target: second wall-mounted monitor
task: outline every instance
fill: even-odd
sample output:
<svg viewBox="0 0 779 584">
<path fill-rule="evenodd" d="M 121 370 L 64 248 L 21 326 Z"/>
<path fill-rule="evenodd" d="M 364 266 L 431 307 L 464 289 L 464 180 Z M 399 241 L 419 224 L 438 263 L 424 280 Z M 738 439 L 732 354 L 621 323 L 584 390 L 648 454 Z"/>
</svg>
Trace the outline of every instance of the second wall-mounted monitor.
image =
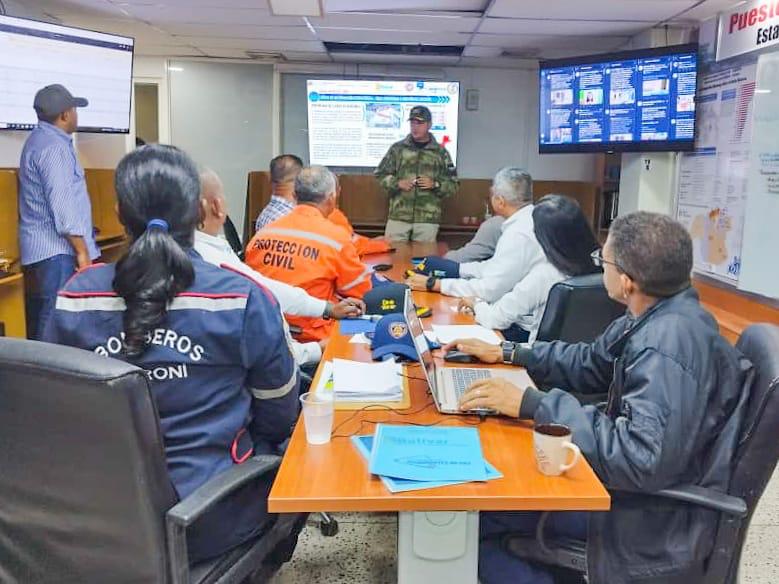
<svg viewBox="0 0 779 584">
<path fill-rule="evenodd" d="M 39 123 L 32 105 L 36 92 L 43 87 L 52 84 L 62 84 L 75 96 L 87 98 L 89 105 L 78 112 L 79 132 L 128 133 L 130 128 L 131 86 L 134 42 L 132 38 L 31 20 L 0 15 L 0 129 L 19 130 L 31 130 Z"/>
<path fill-rule="evenodd" d="M 695 136 L 695 99 L 697 83 L 697 45 L 692 44 L 540 62 L 540 96 L 539 153 L 619 151 L 680 151 L 693 149 Z"/>
<path fill-rule="evenodd" d="M 415 105 L 424 105 L 430 109 L 432 116 L 431 132 L 438 142 L 446 147 L 456 165 L 458 126 L 459 82 L 401 81 L 374 81 L 339 79 L 307 80 L 309 161 L 313 164 L 347 167 L 376 167 L 391 145 L 409 134 L 409 112 Z"/>
</svg>

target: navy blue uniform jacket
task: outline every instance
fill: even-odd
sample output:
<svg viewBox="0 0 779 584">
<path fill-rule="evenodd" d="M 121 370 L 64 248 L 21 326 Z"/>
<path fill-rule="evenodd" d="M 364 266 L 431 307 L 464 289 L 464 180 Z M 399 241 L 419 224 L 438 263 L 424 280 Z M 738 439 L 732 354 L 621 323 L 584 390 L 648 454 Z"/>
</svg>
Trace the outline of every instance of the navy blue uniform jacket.
<svg viewBox="0 0 779 584">
<path fill-rule="evenodd" d="M 170 477 L 179 497 L 183 498 L 212 477 L 251 456 L 253 450 L 270 451 L 289 436 L 298 412 L 297 372 L 277 302 L 270 292 L 254 281 L 226 267 L 217 267 L 203 261 L 197 253 L 189 250 L 195 273 L 194 284 L 169 304 L 167 318 L 147 336 L 148 349 L 132 362 L 147 371 L 159 414 Z M 114 265 L 97 265 L 76 274 L 58 295 L 54 317 L 46 335 L 48 341 L 77 347 L 110 357 L 126 360 L 122 352 L 124 300 L 113 291 Z M 264 513 L 265 501 L 257 501 L 263 512 L 248 520 L 256 523 Z"/>
</svg>

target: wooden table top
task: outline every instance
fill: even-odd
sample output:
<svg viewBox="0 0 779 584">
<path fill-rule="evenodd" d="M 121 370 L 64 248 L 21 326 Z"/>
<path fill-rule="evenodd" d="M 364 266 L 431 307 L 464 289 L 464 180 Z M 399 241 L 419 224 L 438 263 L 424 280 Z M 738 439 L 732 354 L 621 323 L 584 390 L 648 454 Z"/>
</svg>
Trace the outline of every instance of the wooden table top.
<svg viewBox="0 0 779 584">
<path fill-rule="evenodd" d="M 406 410 L 391 411 L 380 406 L 369 410 L 335 411 L 333 439 L 326 445 L 307 445 L 302 417 L 296 426 L 268 500 L 269 512 L 408 511 L 533 510 L 609 510 L 610 496 L 585 460 L 581 460 L 573 470 L 559 477 L 547 477 L 537 470 L 532 447 L 532 423 L 491 416 L 482 421 L 472 416 L 442 415 L 437 412 L 417 364 L 408 368 L 412 407 Z M 370 474 L 366 463 L 348 438 L 353 435 L 373 434 L 378 422 L 401 424 L 431 424 L 453 426 L 478 425 L 485 458 L 504 475 L 501 479 L 393 494 L 386 489 L 380 479 Z M 473 324 L 472 317 L 453 312 L 449 307 L 457 305 L 458 300 L 438 294 L 414 292 L 416 305 L 432 307 L 434 316 L 422 320 L 426 330 L 433 324 Z M 410 257 L 441 252 L 437 244 L 399 244 L 396 254 L 368 256 L 368 264 L 393 263 L 393 269 L 386 274 L 400 282 L 404 270 L 410 267 Z M 336 357 L 364 361 L 372 360 L 368 345 L 348 343 L 349 337 L 334 333 L 324 353 L 323 361 Z"/>
</svg>

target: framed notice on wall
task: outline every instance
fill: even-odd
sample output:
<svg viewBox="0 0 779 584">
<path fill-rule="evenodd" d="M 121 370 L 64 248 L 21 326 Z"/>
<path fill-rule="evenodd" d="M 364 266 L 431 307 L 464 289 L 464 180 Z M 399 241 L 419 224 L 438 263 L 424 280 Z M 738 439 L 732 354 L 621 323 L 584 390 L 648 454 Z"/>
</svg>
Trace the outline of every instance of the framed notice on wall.
<svg viewBox="0 0 779 584">
<path fill-rule="evenodd" d="M 718 64 L 704 70 L 700 78 L 697 98 L 698 132 L 695 152 L 681 154 L 676 214 L 677 219 L 687 227 L 694 242 L 694 270 L 732 283 L 738 282 L 741 269 L 741 252 L 753 129 L 752 123 L 756 80 L 756 59 L 749 59 L 730 65 Z"/>
</svg>

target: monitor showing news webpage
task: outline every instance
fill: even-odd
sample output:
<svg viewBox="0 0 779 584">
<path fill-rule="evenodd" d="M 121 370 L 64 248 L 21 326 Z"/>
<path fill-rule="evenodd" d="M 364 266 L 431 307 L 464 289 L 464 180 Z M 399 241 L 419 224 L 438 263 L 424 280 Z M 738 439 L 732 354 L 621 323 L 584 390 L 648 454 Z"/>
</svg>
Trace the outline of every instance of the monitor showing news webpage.
<svg viewBox="0 0 779 584">
<path fill-rule="evenodd" d="M 50 84 L 62 84 L 75 96 L 87 98 L 89 105 L 78 110 L 80 132 L 129 133 L 134 38 L 127 37 L 0 15 L 0 129 L 19 130 L 33 129 L 39 123 L 33 106 L 34 96 L 38 90 Z"/>
<path fill-rule="evenodd" d="M 392 144 L 404 138 L 409 132 L 409 112 L 414 106 L 423 105 L 430 109 L 432 116 L 431 132 L 438 142 L 446 148 L 456 166 L 458 128 L 459 82 L 403 81 L 376 81 L 329 79 L 329 80 L 307 80 L 309 159 L 311 164 L 347 167 L 376 167 Z"/>
<path fill-rule="evenodd" d="M 617 150 L 688 150 L 693 148 L 695 136 L 695 98 L 697 83 L 697 47 L 692 45 L 677 46 L 542 62 L 540 66 L 540 101 L 539 152 L 559 152 Z"/>
</svg>

